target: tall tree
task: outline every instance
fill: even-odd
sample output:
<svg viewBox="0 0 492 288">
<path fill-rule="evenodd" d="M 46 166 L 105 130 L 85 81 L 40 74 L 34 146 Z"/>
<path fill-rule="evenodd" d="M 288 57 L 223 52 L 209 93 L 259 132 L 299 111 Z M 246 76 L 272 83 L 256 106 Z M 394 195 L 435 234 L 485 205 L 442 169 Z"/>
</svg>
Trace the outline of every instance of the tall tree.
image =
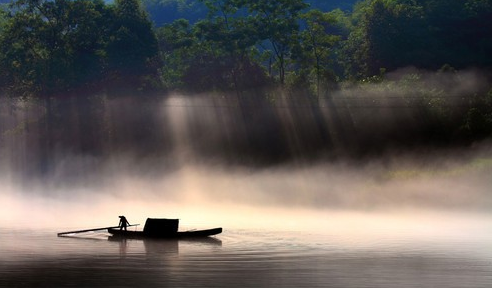
<svg viewBox="0 0 492 288">
<path fill-rule="evenodd" d="M 214 53 L 213 58 L 222 58 L 223 77 L 225 82 L 231 82 L 233 89 L 238 93 L 250 87 L 261 85 L 263 72 L 253 59 L 256 51 L 255 46 L 259 40 L 258 34 L 251 22 L 245 15 L 245 8 L 236 0 L 205 0 L 203 1 L 209 10 L 209 14 L 206 20 L 198 22 L 195 26 L 197 36 L 203 44 Z M 255 78 L 254 75 L 259 76 Z"/>
<path fill-rule="evenodd" d="M 362 2 L 356 6 L 353 15 L 353 19 L 356 23 L 349 38 L 346 55 L 351 61 L 352 71 L 361 71 L 365 75 L 378 75 L 381 69 L 393 70 L 399 67 L 410 65 L 417 65 L 428 60 L 425 47 L 429 40 L 427 27 L 425 26 L 422 7 L 412 1 L 382 0 L 372 0 Z"/>
<path fill-rule="evenodd" d="M 255 59 L 256 51 L 255 46 L 259 41 L 258 35 L 249 19 L 245 17 L 244 8 L 238 4 L 236 0 L 202 0 L 203 4 L 209 9 L 208 17 L 192 25 L 186 20 L 182 19 L 158 29 L 159 42 L 165 63 L 163 70 L 166 76 L 165 82 L 174 82 L 180 88 L 196 91 L 213 90 L 233 90 L 238 93 L 262 86 L 266 83 L 266 75 Z"/>
<path fill-rule="evenodd" d="M 300 40 L 294 54 L 301 72 L 309 75 L 314 74 L 315 78 L 315 84 L 316 96 L 319 97 L 321 93 L 321 86 L 326 83 L 322 83 L 323 78 L 327 83 L 335 79 L 328 79 L 333 73 L 330 68 L 332 61 L 332 49 L 336 43 L 340 41 L 341 35 L 330 34 L 330 27 L 336 23 L 336 18 L 332 13 L 324 12 L 314 9 L 302 14 L 301 17 L 305 22 L 305 28 L 300 33 Z"/>
<path fill-rule="evenodd" d="M 0 40 L 2 36 L 1 35 L 3 35 L 5 27 L 7 20 L 6 21 L 7 15 L 7 13 L 4 7 L 4 5 L 0 5 L 0 38 Z M 0 91 L 5 87 L 6 83 L 6 79 L 7 77 L 5 69 L 0 69 Z M 0 53 L 0 64 L 1 62 L 2 56 Z"/>
<path fill-rule="evenodd" d="M 446 64 L 457 68 L 476 67 L 492 67 L 492 57 L 489 52 L 492 48 L 492 23 L 488 20 L 492 15 L 492 0 L 466 0 L 462 1 L 444 0 L 367 0 L 358 3 L 355 7 L 352 16 L 353 26 L 349 37 L 345 44 L 344 61 L 348 63 L 347 67 L 351 75 L 362 77 L 379 74 L 381 70 L 391 70 L 407 66 L 415 66 L 420 68 L 436 70 Z"/>
<path fill-rule="evenodd" d="M 107 50 L 109 77 L 113 87 L 126 88 L 143 88 L 158 79 L 158 69 L 160 65 L 159 58 L 158 42 L 151 23 L 146 13 L 138 0 L 116 0 L 113 9 L 113 20 L 108 43 Z"/>
<path fill-rule="evenodd" d="M 57 0 L 53 1 L 35 0 L 20 0 L 13 3 L 7 21 L 0 39 L 0 60 L 10 87 L 17 91 L 47 95 L 67 92 L 73 89 L 87 86 L 90 78 L 99 79 L 102 68 L 101 52 L 103 48 L 102 34 L 104 30 L 105 8 L 102 1 L 72 0 Z"/>
<path fill-rule="evenodd" d="M 245 6 L 250 14 L 249 20 L 253 22 L 256 32 L 259 33 L 259 38 L 267 42 L 263 47 L 264 50 L 270 53 L 271 57 L 274 61 L 277 71 L 278 78 L 281 85 L 285 84 L 285 77 L 287 65 L 293 44 L 298 40 L 297 37 L 299 29 L 299 14 L 309 6 L 301 0 L 238 0 L 239 3 Z"/>
<path fill-rule="evenodd" d="M 169 89 L 184 88 L 183 76 L 191 64 L 193 55 L 197 49 L 198 41 L 188 20 L 183 19 L 179 19 L 170 24 L 165 25 L 157 29 L 156 33 L 163 63 L 162 72 L 163 83 L 164 87 Z"/>
</svg>

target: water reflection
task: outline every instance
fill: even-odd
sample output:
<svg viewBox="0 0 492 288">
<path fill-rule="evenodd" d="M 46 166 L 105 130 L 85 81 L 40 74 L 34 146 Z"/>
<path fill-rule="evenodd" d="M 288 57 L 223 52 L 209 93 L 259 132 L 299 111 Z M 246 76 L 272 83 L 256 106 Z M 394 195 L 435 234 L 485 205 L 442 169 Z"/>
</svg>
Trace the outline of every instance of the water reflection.
<svg viewBox="0 0 492 288">
<path fill-rule="evenodd" d="M 477 288 L 492 286 L 492 249 L 489 244 L 492 239 L 492 235 L 486 233 L 472 237 L 458 239 L 398 237 L 382 233 L 375 240 L 363 235 L 356 238 L 333 234 L 316 234 L 243 230 L 229 231 L 219 238 L 201 239 L 205 241 L 171 240 L 133 240 L 115 239 L 104 234 L 95 234 L 90 237 L 56 237 L 54 233 L 34 231 L 18 231 L 14 233 L 0 229 L 0 287 L 213 287 L 313 287 L 344 288 L 359 287 L 396 288 L 415 287 L 460 288 L 464 287 Z"/>
<path fill-rule="evenodd" d="M 144 251 L 147 256 L 153 256 L 158 255 L 165 256 L 179 253 L 179 247 L 180 243 L 183 245 L 202 246 L 222 246 L 222 242 L 220 239 L 213 237 L 203 237 L 179 239 L 130 239 L 111 235 L 113 236 L 107 236 L 107 240 L 112 243 L 118 244 L 119 249 L 118 249 L 120 257 L 124 257 L 128 254 L 137 254 L 142 252 L 139 243 L 143 244 Z M 57 237 L 83 241 L 93 241 L 97 242 L 106 241 L 106 239 L 97 236 L 93 237 L 89 236 L 69 235 L 58 236 Z M 133 245 L 134 242 L 137 245 Z"/>
<path fill-rule="evenodd" d="M 150 256 L 157 255 L 162 255 L 179 254 L 179 247 L 180 243 L 184 244 L 201 245 L 222 246 L 222 240 L 212 237 L 189 238 L 185 239 L 129 239 L 122 237 L 112 236 L 108 236 L 108 241 L 120 244 L 119 245 L 120 256 L 124 256 L 128 253 L 132 253 L 129 242 L 138 242 L 143 243 L 143 245 L 146 255 Z"/>
</svg>

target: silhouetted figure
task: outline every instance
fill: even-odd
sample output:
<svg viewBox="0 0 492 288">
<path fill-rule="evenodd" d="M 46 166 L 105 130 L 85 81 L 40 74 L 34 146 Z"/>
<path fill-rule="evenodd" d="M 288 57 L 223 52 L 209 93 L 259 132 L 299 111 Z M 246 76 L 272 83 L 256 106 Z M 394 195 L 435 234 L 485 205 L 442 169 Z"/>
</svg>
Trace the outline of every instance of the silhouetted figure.
<svg viewBox="0 0 492 288">
<path fill-rule="evenodd" d="M 120 220 L 119 224 L 120 230 L 124 229 L 126 232 L 127 228 L 127 225 L 131 225 L 130 224 L 127 220 L 125 216 L 119 216 Z"/>
</svg>

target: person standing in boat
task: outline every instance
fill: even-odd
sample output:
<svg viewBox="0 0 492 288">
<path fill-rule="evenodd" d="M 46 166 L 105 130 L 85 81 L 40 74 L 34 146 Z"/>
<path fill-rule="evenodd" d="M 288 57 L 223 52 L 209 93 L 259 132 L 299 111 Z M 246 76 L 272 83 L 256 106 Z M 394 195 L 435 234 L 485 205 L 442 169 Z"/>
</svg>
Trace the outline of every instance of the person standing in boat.
<svg viewBox="0 0 492 288">
<path fill-rule="evenodd" d="M 127 221 L 127 220 L 125 216 L 119 216 L 120 220 L 119 225 L 120 230 L 124 229 L 125 231 L 127 230 L 127 226 L 131 224 Z"/>
</svg>

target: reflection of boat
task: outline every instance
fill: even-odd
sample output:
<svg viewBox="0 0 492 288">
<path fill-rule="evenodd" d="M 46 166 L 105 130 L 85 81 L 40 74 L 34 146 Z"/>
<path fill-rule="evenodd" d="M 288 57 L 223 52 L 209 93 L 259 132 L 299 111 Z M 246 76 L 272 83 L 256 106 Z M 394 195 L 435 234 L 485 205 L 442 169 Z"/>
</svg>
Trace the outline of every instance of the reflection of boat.
<svg viewBox="0 0 492 288">
<path fill-rule="evenodd" d="M 167 245 L 164 243 L 171 243 L 176 244 L 177 242 L 186 243 L 186 242 L 203 244 L 215 246 L 222 246 L 222 242 L 220 239 L 213 237 L 185 237 L 181 238 L 177 237 L 171 238 L 156 238 L 148 237 L 150 238 L 140 237 L 142 238 L 136 237 L 133 238 L 129 237 L 123 237 L 116 235 L 112 235 L 107 237 L 107 241 L 114 242 L 123 242 L 129 239 L 143 240 L 145 246 L 154 244 L 159 245 Z M 102 240 L 101 238 L 97 240 Z M 88 238 L 83 238 L 86 239 Z"/>
<path fill-rule="evenodd" d="M 216 235 L 222 233 L 222 228 L 217 228 L 202 230 L 178 231 L 179 219 L 159 219 L 147 218 L 143 231 L 133 231 L 121 230 L 118 228 L 108 228 L 108 232 L 115 237 L 138 239 L 151 238 L 177 239 L 200 238 Z"/>
</svg>

